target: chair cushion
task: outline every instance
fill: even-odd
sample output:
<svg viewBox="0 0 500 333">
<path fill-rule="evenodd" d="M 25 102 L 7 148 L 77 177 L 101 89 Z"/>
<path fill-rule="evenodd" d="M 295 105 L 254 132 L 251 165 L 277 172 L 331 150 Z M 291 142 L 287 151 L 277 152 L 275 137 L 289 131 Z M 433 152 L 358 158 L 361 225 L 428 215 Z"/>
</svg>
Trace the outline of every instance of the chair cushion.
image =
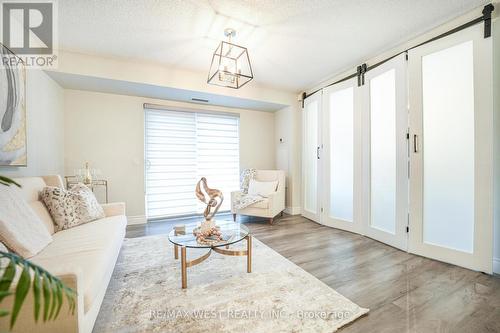
<svg viewBox="0 0 500 333">
<path fill-rule="evenodd" d="M 125 230 L 127 221 L 124 215 L 105 218 L 69 229 L 58 232 L 53 235 L 53 242 L 37 255 L 31 259 L 34 263 L 43 267 L 50 272 L 52 268 L 55 272 L 62 267 L 70 267 L 81 272 L 83 281 L 77 283 L 82 283 L 82 288 L 84 295 L 85 312 L 90 308 L 95 298 L 102 290 L 107 288 L 108 282 L 114 268 L 119 251 L 125 234 Z"/>
</svg>

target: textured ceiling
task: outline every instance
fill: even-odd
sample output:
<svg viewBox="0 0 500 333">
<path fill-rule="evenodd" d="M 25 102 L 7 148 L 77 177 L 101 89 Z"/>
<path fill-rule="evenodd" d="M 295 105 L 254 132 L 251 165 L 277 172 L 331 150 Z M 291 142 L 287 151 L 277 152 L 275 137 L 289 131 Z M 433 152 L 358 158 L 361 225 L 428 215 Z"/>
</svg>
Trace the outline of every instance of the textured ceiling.
<svg viewBox="0 0 500 333">
<path fill-rule="evenodd" d="M 234 42 L 248 48 L 254 71 L 255 81 L 272 86 L 298 91 L 365 59 L 397 45 L 489 1 L 481 0 L 251 0 L 244 1 L 226 0 L 59 0 L 59 41 L 61 49 L 97 55 L 124 57 L 190 69 L 208 71 L 212 54 L 223 35 L 224 28 L 229 27 L 236 29 L 238 34 Z"/>
</svg>

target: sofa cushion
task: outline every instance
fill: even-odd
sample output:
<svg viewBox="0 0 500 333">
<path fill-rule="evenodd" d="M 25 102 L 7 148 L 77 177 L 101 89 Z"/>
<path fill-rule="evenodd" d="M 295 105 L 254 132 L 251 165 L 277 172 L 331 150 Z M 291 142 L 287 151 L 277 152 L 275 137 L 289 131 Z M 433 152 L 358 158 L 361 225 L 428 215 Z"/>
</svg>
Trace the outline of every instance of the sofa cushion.
<svg viewBox="0 0 500 333">
<path fill-rule="evenodd" d="M 38 253 L 52 241 L 52 237 L 44 224 L 33 211 L 23 197 L 21 190 L 15 186 L 0 186 L 0 240 L 10 249 L 24 258 L 30 258 Z"/>
<path fill-rule="evenodd" d="M 52 235 L 55 233 L 55 229 L 53 221 L 51 216 L 43 202 L 39 201 L 34 201 L 28 204 L 33 211 L 40 219 L 44 224 L 50 234 Z"/>
<path fill-rule="evenodd" d="M 76 271 L 81 272 L 83 282 L 78 281 L 82 288 L 84 296 L 85 312 L 90 308 L 96 296 L 101 292 L 106 289 L 111 275 L 113 271 L 120 248 L 125 234 L 125 230 L 127 221 L 124 215 L 105 218 L 69 229 L 58 232 L 53 235 L 53 242 L 37 255 L 31 259 L 34 263 L 39 265 L 49 271 L 54 270 L 60 270 L 60 267 L 70 267 Z"/>
<path fill-rule="evenodd" d="M 45 182 L 42 177 L 25 177 L 21 178 L 15 178 L 14 180 L 22 186 L 20 190 L 23 197 L 28 203 L 39 200 L 39 194 L 42 189 L 47 186 Z"/>
<path fill-rule="evenodd" d="M 58 187 L 46 187 L 42 190 L 41 197 L 48 209 L 55 223 L 57 231 L 73 228 L 78 225 L 90 222 L 104 217 L 104 211 L 97 201 L 92 191 L 86 186 L 82 184 L 76 184 L 69 191 Z"/>
<path fill-rule="evenodd" d="M 44 204 L 40 201 L 40 197 L 39 193 L 49 184 L 46 183 L 47 179 L 51 180 L 54 184 L 58 183 L 54 180 L 58 179 L 60 181 L 60 176 L 47 176 L 45 177 L 31 177 L 15 178 L 15 181 L 21 185 L 20 191 L 23 198 L 27 201 L 31 208 L 34 212 L 44 223 L 44 224 L 51 235 L 54 234 L 55 230 L 53 221 L 47 209 Z"/>
</svg>

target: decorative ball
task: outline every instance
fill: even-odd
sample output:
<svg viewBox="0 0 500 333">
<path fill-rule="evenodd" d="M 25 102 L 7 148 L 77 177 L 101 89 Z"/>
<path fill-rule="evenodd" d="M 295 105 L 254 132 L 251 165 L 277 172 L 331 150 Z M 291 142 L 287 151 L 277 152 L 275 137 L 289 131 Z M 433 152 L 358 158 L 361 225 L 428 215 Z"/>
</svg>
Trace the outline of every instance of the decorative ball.
<svg viewBox="0 0 500 333">
<path fill-rule="evenodd" d="M 193 234 L 196 238 L 196 239 L 199 244 L 208 245 L 212 245 L 220 242 L 224 240 L 220 231 L 219 227 L 215 226 L 207 230 L 201 231 L 201 227 L 198 227 L 193 230 Z"/>
</svg>

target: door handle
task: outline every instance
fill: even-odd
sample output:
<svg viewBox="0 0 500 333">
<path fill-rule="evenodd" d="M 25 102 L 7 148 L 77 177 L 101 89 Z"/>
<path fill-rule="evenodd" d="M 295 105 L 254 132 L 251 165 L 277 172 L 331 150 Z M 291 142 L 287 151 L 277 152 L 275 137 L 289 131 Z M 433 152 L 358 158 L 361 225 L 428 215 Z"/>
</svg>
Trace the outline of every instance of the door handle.
<svg viewBox="0 0 500 333">
<path fill-rule="evenodd" d="M 317 158 L 319 161 L 320 157 L 320 151 L 319 153 L 320 149 L 320 146 L 318 146 L 317 149 Z"/>
<path fill-rule="evenodd" d="M 419 144 L 418 135 L 414 134 L 413 137 L 413 141 L 414 153 L 418 153 L 419 149 Z"/>
</svg>

